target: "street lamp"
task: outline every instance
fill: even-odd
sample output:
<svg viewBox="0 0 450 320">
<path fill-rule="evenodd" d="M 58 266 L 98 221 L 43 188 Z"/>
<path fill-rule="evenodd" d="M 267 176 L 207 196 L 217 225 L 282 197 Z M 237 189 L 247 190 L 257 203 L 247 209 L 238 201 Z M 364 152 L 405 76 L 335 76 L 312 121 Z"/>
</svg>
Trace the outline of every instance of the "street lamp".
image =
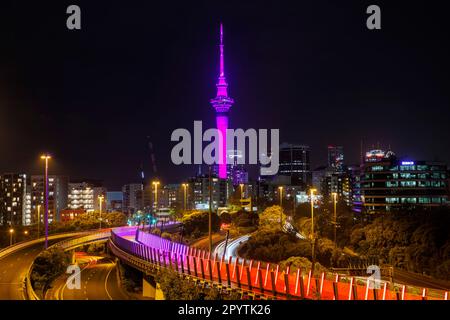
<svg viewBox="0 0 450 320">
<path fill-rule="evenodd" d="M 337 246 L 337 216 L 336 209 L 337 197 L 337 193 L 335 192 L 332 193 L 333 198 L 334 212 L 334 237 L 335 249 Z"/>
<path fill-rule="evenodd" d="M 188 185 L 187 183 L 183 183 L 182 186 L 184 189 L 184 211 L 188 210 L 187 209 L 187 191 Z"/>
<path fill-rule="evenodd" d="M 241 199 L 245 198 L 244 197 L 243 194 L 243 190 L 244 184 L 241 183 L 240 186 Z"/>
<path fill-rule="evenodd" d="M 315 189 L 310 189 L 310 193 L 311 211 L 311 227 L 312 251 L 312 274 L 314 274 L 315 256 L 315 244 L 314 225 L 314 192 L 318 191 Z"/>
<path fill-rule="evenodd" d="M 45 165 L 44 178 L 45 179 L 44 186 L 45 201 L 44 205 L 45 211 L 44 215 L 45 229 L 45 249 L 47 249 L 48 245 L 48 163 L 51 158 L 52 157 L 48 154 L 43 154 L 42 156 L 41 154 L 41 159 L 45 161 Z"/>
<path fill-rule="evenodd" d="M 12 246 L 13 242 L 13 237 L 14 229 L 10 228 L 12 229 L 9 229 L 10 237 L 10 246 Z"/>
<path fill-rule="evenodd" d="M 158 185 L 161 183 L 158 181 L 153 181 L 152 183 L 155 188 L 154 205 L 155 210 L 157 210 L 158 206 L 158 195 L 157 191 Z"/>
<path fill-rule="evenodd" d="M 102 204 L 104 200 L 104 195 L 100 195 L 98 196 L 99 204 L 99 213 L 100 227 L 99 227 L 101 230 L 102 226 Z"/>
<path fill-rule="evenodd" d="M 26 229 L 24 232 L 25 237 L 26 236 L 28 235 L 28 231 Z"/>
<path fill-rule="evenodd" d="M 39 239 L 40 235 L 40 211 L 41 205 L 39 205 L 41 204 L 37 205 L 37 214 L 38 224 L 37 235 L 37 239 Z"/>
<path fill-rule="evenodd" d="M 283 215 L 282 209 L 283 211 L 282 206 L 282 200 L 283 186 L 279 186 L 278 189 L 279 189 L 280 205 L 281 210 L 280 211 L 280 227 L 282 228 L 283 225 L 282 220 L 282 213 Z"/>
</svg>

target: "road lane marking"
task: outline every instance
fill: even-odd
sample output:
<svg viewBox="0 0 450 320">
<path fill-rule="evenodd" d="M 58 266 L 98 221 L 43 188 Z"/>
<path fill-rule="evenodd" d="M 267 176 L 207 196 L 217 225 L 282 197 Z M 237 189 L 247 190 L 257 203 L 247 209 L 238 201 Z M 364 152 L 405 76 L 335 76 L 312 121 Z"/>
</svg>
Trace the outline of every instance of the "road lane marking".
<svg viewBox="0 0 450 320">
<path fill-rule="evenodd" d="M 114 268 L 115 267 L 111 267 L 106 277 L 105 282 L 105 290 L 110 300 L 113 300 L 112 296 L 109 293 L 108 288 L 107 290 L 107 285 L 108 279 L 110 274 Z"/>
</svg>

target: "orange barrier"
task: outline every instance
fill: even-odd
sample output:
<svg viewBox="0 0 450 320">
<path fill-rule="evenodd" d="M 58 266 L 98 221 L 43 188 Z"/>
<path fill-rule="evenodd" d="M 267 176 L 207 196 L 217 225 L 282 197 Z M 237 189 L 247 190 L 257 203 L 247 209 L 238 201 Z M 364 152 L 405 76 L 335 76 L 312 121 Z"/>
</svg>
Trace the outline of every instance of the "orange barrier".
<svg viewBox="0 0 450 320">
<path fill-rule="evenodd" d="M 336 274 L 332 275 L 324 273 L 313 276 L 311 270 L 306 273 L 299 269 L 292 273 L 289 267 L 285 270 L 280 270 L 279 264 L 274 267 L 267 263 L 265 269 L 262 262 L 252 260 L 248 262 L 244 259 L 230 257 L 228 261 L 219 260 L 217 255 L 212 258 L 210 252 L 189 247 L 178 250 L 163 250 L 167 248 L 173 248 L 178 246 L 164 244 L 164 246 L 152 247 L 123 238 L 112 231 L 111 239 L 114 244 L 126 252 L 141 259 L 144 263 L 174 270 L 180 273 L 187 275 L 222 286 L 237 288 L 259 294 L 281 299 L 310 299 L 335 300 L 448 300 L 448 292 L 442 292 L 441 298 L 428 296 L 428 290 L 422 289 L 420 294 L 414 294 L 407 291 L 407 286 L 402 286 L 397 292 L 390 289 L 388 283 L 380 284 L 379 288 L 373 288 L 369 280 L 363 282 L 352 277 L 348 280 Z"/>
</svg>

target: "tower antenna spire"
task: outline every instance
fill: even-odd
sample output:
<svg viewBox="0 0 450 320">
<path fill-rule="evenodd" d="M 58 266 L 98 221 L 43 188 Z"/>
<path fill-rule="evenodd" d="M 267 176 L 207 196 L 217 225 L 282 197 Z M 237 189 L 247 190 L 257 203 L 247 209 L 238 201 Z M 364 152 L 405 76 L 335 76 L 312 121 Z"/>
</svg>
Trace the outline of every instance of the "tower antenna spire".
<svg viewBox="0 0 450 320">
<path fill-rule="evenodd" d="M 220 77 L 225 77 L 224 68 L 224 53 L 223 36 L 223 25 L 221 22 L 220 27 Z"/>
</svg>

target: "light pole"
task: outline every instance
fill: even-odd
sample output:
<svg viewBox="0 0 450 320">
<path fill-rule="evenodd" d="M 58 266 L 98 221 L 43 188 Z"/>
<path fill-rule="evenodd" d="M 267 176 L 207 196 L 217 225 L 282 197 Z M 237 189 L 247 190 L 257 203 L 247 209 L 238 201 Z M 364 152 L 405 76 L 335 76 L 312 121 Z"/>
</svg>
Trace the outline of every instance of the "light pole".
<svg viewBox="0 0 450 320">
<path fill-rule="evenodd" d="M 14 229 L 10 228 L 12 229 L 9 229 L 10 237 L 10 246 L 12 246 L 13 242 L 13 237 Z"/>
<path fill-rule="evenodd" d="M 243 190 L 244 184 L 241 183 L 240 186 L 240 198 L 243 199 L 244 198 L 243 194 Z"/>
<path fill-rule="evenodd" d="M 312 255 L 312 266 L 311 271 L 312 269 L 312 274 L 314 274 L 315 256 L 315 244 L 314 225 L 314 192 L 316 192 L 316 189 L 310 189 L 310 193 L 311 211 L 311 237 L 312 243 L 311 241 Z"/>
<path fill-rule="evenodd" d="M 337 198 L 337 193 L 335 192 L 332 193 L 333 198 L 334 214 L 334 237 L 335 249 L 337 246 L 337 214 L 336 210 Z"/>
<path fill-rule="evenodd" d="M 40 235 L 40 211 L 41 205 L 39 205 L 41 204 L 37 205 L 37 216 L 38 222 L 37 235 L 37 239 L 39 239 Z"/>
<path fill-rule="evenodd" d="M 51 158 L 52 157 L 48 154 L 43 154 L 45 155 L 41 155 L 41 160 L 42 158 L 45 162 L 44 188 L 45 200 L 44 206 L 45 210 L 44 213 L 45 231 L 45 249 L 47 249 L 48 245 L 48 192 L 48 163 Z"/>
<path fill-rule="evenodd" d="M 283 227 L 282 218 L 283 211 L 282 204 L 282 200 L 283 186 L 279 186 L 278 189 L 279 189 L 279 193 L 280 209 L 281 207 L 280 214 L 280 225 L 281 229 Z"/>
<path fill-rule="evenodd" d="M 161 183 L 158 181 L 153 181 L 152 183 L 155 189 L 154 202 L 154 207 L 156 211 L 158 207 L 158 185 Z"/>
<path fill-rule="evenodd" d="M 99 202 L 99 215 L 100 225 L 99 229 L 103 228 L 102 227 L 102 204 L 104 199 L 104 195 L 100 195 L 98 196 Z"/>
<path fill-rule="evenodd" d="M 187 189 L 188 185 L 187 183 L 183 183 L 182 185 L 184 190 L 184 211 L 188 210 L 187 209 Z"/>
</svg>

